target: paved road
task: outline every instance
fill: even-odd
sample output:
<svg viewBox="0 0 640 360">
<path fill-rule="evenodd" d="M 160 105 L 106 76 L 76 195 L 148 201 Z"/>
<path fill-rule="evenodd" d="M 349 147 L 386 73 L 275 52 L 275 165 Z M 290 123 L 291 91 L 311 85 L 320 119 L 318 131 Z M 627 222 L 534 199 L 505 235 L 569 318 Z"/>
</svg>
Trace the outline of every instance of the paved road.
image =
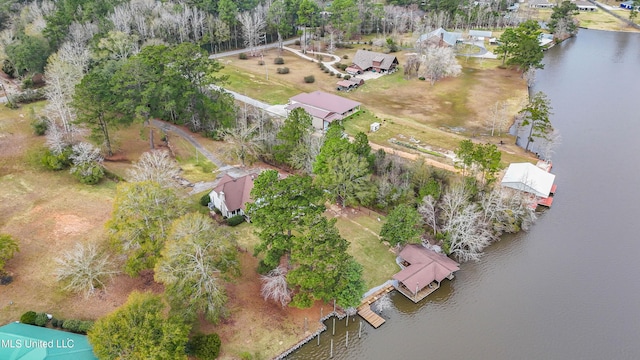
<svg viewBox="0 0 640 360">
<path fill-rule="evenodd" d="M 213 88 L 217 90 L 222 90 L 231 94 L 235 99 L 239 101 L 263 110 L 269 110 L 267 109 L 273 105 L 271 105 L 260 101 L 238 93 L 234 91 L 216 85 L 212 85 Z"/>
</svg>

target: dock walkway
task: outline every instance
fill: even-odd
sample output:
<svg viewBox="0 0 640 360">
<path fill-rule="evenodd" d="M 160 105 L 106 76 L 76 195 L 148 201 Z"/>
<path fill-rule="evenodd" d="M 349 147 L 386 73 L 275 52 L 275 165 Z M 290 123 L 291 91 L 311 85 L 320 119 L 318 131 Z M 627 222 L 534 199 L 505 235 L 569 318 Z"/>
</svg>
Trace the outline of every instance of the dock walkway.
<svg viewBox="0 0 640 360">
<path fill-rule="evenodd" d="M 363 304 L 357 308 L 357 312 L 359 316 L 360 316 L 364 319 L 375 328 L 380 327 L 386 320 L 371 310 L 370 304 Z"/>
<path fill-rule="evenodd" d="M 358 316 L 360 316 L 375 328 L 380 327 L 386 320 L 371 310 L 371 304 L 379 299 L 386 294 L 395 289 L 391 284 L 389 284 L 370 295 L 365 298 L 357 309 Z"/>
</svg>

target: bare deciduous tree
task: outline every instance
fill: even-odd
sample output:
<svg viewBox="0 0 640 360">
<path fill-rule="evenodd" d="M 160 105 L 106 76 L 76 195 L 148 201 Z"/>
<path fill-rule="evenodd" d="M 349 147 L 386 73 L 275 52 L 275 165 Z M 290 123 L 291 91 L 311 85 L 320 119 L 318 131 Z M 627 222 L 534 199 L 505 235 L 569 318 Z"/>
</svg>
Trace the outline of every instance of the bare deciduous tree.
<svg viewBox="0 0 640 360">
<path fill-rule="evenodd" d="M 261 278 L 262 285 L 261 290 L 261 294 L 265 301 L 272 300 L 279 304 L 284 308 L 291 300 L 291 291 L 289 290 L 286 278 L 287 270 L 283 267 L 277 267 L 269 272 L 267 275 L 262 275 Z"/>
<path fill-rule="evenodd" d="M 418 212 L 422 215 L 425 222 L 428 225 L 433 229 L 434 233 L 438 232 L 438 215 L 437 200 L 433 196 L 429 195 L 424 197 L 421 203 L 418 208 Z"/>
<path fill-rule="evenodd" d="M 491 136 L 494 136 L 495 131 L 497 130 L 499 136 L 508 129 L 506 127 L 508 122 L 507 109 L 507 103 L 504 101 L 498 101 L 490 108 L 490 112 L 489 116 L 486 121 L 487 128 L 489 128 L 491 132 Z"/>
<path fill-rule="evenodd" d="M 426 49 L 426 53 L 422 56 L 423 68 L 423 76 L 429 79 L 432 85 L 441 78 L 450 76 L 453 77 L 458 76 L 461 72 L 462 67 L 458 63 L 453 49 L 448 47 L 432 46 L 428 46 Z"/>
<path fill-rule="evenodd" d="M 143 153 L 138 162 L 133 164 L 133 169 L 129 170 L 128 175 L 131 182 L 154 181 L 164 187 L 171 187 L 176 185 L 175 179 L 180 174 L 180 170 L 177 164 L 169 155 L 167 151 L 159 150 L 153 150 L 148 152 Z"/>
<path fill-rule="evenodd" d="M 105 281 L 118 273 L 108 255 L 98 249 L 96 245 L 92 243 L 87 244 L 77 243 L 72 250 L 65 252 L 61 258 L 56 259 L 57 265 L 56 274 L 57 280 L 66 284 L 64 289 L 72 292 L 83 293 L 85 297 L 89 297 L 99 288 L 105 288 Z"/>
<path fill-rule="evenodd" d="M 443 229 L 447 236 L 448 253 L 455 255 L 460 261 L 479 260 L 482 252 L 495 238 L 494 234 L 489 230 L 487 224 L 482 221 L 482 214 L 477 205 L 473 203 L 468 203 L 444 224 Z"/>
<path fill-rule="evenodd" d="M 504 233 L 513 233 L 522 230 L 527 230 L 536 221 L 535 206 L 535 198 L 524 192 L 496 185 L 489 191 L 484 193 L 480 199 L 480 204 L 484 221 L 490 226 L 497 235 Z"/>
<path fill-rule="evenodd" d="M 242 26 L 242 34 L 245 46 L 248 50 L 251 56 L 257 56 L 257 47 L 260 43 L 262 37 L 266 27 L 265 12 L 261 4 L 254 9 L 255 10 L 242 12 L 237 15 L 238 20 Z"/>
<path fill-rule="evenodd" d="M 58 54 L 54 54 L 49 57 L 45 72 L 46 85 L 45 90 L 45 95 L 49 101 L 46 106 L 45 110 L 52 121 L 59 122 L 62 126 L 63 131 L 70 132 L 75 115 L 73 110 L 69 105 L 75 91 L 75 86 L 82 79 L 83 73 L 83 69 L 63 60 Z"/>
<path fill-rule="evenodd" d="M 557 146 L 561 144 L 562 137 L 559 131 L 554 127 L 550 134 L 545 138 L 543 143 L 539 148 L 539 154 L 541 158 L 545 160 L 550 161 L 553 155 L 554 150 Z"/>
</svg>

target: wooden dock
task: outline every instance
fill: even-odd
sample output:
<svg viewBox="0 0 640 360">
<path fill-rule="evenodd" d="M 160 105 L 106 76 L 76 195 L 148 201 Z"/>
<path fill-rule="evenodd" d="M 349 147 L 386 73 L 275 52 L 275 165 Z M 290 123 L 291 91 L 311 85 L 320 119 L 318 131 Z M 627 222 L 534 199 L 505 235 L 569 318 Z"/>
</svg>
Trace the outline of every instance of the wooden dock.
<svg viewBox="0 0 640 360">
<path fill-rule="evenodd" d="M 386 294 L 395 289 L 390 284 L 380 289 L 363 300 L 361 304 L 357 309 L 358 314 L 375 328 L 377 328 L 382 325 L 386 320 L 371 310 L 370 305 Z"/>
<path fill-rule="evenodd" d="M 385 321 L 385 319 L 381 317 L 377 314 L 371 310 L 370 304 L 363 304 L 357 308 L 357 312 L 359 316 L 360 316 L 373 326 L 375 328 L 380 327 Z"/>
</svg>

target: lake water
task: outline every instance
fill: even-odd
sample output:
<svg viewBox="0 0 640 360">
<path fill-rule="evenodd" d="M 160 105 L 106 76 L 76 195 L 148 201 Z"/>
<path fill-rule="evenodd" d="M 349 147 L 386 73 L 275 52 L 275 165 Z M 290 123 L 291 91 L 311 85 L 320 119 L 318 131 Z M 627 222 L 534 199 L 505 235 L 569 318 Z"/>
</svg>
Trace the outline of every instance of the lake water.
<svg viewBox="0 0 640 360">
<path fill-rule="evenodd" d="M 490 247 L 479 263 L 464 263 L 452 282 L 446 281 L 436 293 L 416 305 L 395 292 L 392 296 L 393 307 L 383 313 L 386 323 L 377 330 L 365 323 L 362 338 L 358 339 L 359 318 L 351 320 L 347 329 L 344 320 L 338 322 L 335 337 L 328 331 L 322 334 L 320 347 L 314 340 L 292 355 L 288 359 L 328 359 L 330 339 L 334 338 L 334 359 L 598 359 L 640 359 L 640 100 L 640 34 L 617 33 L 581 29 L 577 37 L 549 50 L 545 56 L 545 69 L 537 73 L 534 91 L 543 91 L 550 97 L 553 108 L 552 124 L 562 133 L 562 144 L 556 148 L 553 160 L 558 188 L 553 207 L 543 215 L 529 232 L 507 237 Z M 345 346 L 345 331 L 349 331 L 349 347 Z"/>
</svg>

